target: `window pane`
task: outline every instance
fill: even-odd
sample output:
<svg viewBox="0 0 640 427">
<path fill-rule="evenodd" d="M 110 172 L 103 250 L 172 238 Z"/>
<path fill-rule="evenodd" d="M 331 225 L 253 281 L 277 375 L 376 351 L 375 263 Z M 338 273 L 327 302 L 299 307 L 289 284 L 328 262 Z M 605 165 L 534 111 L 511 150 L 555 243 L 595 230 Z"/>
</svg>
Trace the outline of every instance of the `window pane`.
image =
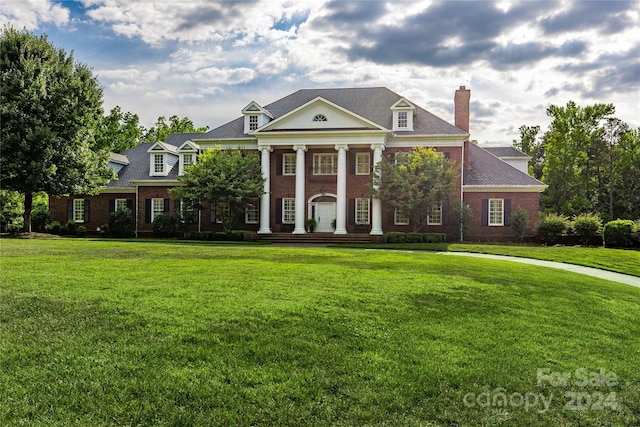
<svg viewBox="0 0 640 427">
<path fill-rule="evenodd" d="M 406 128 L 407 126 L 407 113 L 406 111 L 404 112 L 398 112 L 398 127 L 402 128 Z"/>
<path fill-rule="evenodd" d="M 295 223 L 295 198 L 283 198 L 283 218 L 282 220 L 283 224 L 291 224 Z"/>
<path fill-rule="evenodd" d="M 489 199 L 489 225 L 496 225 L 500 226 L 503 225 L 503 199 Z"/>
<path fill-rule="evenodd" d="M 337 154 L 314 154 L 314 175 L 337 175 Z"/>
<path fill-rule="evenodd" d="M 75 222 L 84 222 L 84 200 L 82 199 L 78 199 L 74 200 L 74 207 L 73 218 Z"/>
<path fill-rule="evenodd" d="M 285 153 L 287 154 L 283 154 L 283 172 L 282 170 L 283 175 L 295 175 L 296 161 L 296 154 L 292 153 Z"/>
<path fill-rule="evenodd" d="M 370 153 L 356 153 L 356 175 L 370 175 Z"/>
<path fill-rule="evenodd" d="M 127 200 L 125 199 L 116 199 L 115 202 L 115 209 L 116 211 L 122 208 L 126 208 L 127 206 Z"/>
<path fill-rule="evenodd" d="M 407 214 L 406 213 L 403 209 L 396 209 L 394 213 L 394 224 L 397 225 L 408 225 L 409 223 L 409 219 Z"/>
<path fill-rule="evenodd" d="M 249 118 L 249 129 L 252 130 L 256 130 L 258 127 L 258 116 L 256 115 L 250 115 Z"/>
<path fill-rule="evenodd" d="M 164 213 L 164 199 L 160 198 L 155 198 L 153 199 L 152 200 L 152 215 L 151 220 L 153 221 L 157 215 Z"/>
<path fill-rule="evenodd" d="M 190 154 L 184 154 L 183 157 L 183 166 L 186 170 L 187 167 L 192 165 L 193 158 L 192 156 L 194 155 Z"/>
<path fill-rule="evenodd" d="M 164 171 L 164 155 L 160 154 L 156 154 L 155 156 L 154 154 L 154 172 L 159 173 L 163 173 Z"/>
<path fill-rule="evenodd" d="M 428 215 L 427 224 L 430 225 L 441 225 L 442 223 L 442 204 L 441 202 L 429 210 Z"/>
<path fill-rule="evenodd" d="M 258 200 L 251 200 L 245 208 L 245 224 L 257 224 L 259 221 Z"/>
<path fill-rule="evenodd" d="M 369 206 L 370 206 L 368 198 L 358 198 L 355 202 L 355 214 L 356 224 L 369 224 Z"/>
</svg>

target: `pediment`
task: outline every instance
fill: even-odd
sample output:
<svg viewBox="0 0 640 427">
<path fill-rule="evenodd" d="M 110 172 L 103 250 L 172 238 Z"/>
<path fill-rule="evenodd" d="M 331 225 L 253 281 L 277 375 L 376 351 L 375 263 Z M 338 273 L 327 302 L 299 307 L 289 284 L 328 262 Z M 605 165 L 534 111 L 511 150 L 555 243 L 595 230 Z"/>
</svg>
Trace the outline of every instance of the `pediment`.
<svg viewBox="0 0 640 427">
<path fill-rule="evenodd" d="M 392 110 L 415 110 L 415 106 L 405 98 L 401 98 L 389 108 Z"/>
<path fill-rule="evenodd" d="M 199 145 L 189 140 L 188 140 L 178 147 L 177 151 L 180 152 L 198 152 L 200 148 Z"/>
<path fill-rule="evenodd" d="M 264 114 L 268 117 L 272 119 L 273 119 L 273 115 L 267 110 L 265 109 L 256 102 L 254 100 L 241 110 L 242 114 L 246 115 L 247 114 Z"/>
<path fill-rule="evenodd" d="M 154 143 L 147 151 L 149 153 L 167 153 L 175 155 L 177 154 L 176 151 L 175 146 L 169 145 L 159 141 L 159 142 Z"/>
<path fill-rule="evenodd" d="M 351 130 L 385 130 L 382 127 L 366 119 L 323 98 L 319 97 L 311 101 L 286 114 L 271 122 L 266 126 L 260 129 L 259 133 L 264 132 L 314 130 Z"/>
</svg>

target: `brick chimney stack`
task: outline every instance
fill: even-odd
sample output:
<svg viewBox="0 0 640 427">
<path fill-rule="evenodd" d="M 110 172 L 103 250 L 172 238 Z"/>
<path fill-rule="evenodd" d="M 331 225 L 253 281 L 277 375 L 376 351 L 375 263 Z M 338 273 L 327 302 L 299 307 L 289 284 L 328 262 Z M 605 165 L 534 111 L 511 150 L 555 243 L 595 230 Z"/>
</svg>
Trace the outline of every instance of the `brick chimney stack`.
<svg viewBox="0 0 640 427">
<path fill-rule="evenodd" d="M 459 90 L 456 90 L 454 99 L 455 111 L 455 126 L 469 133 L 470 111 L 470 90 L 464 86 L 460 86 Z"/>
</svg>

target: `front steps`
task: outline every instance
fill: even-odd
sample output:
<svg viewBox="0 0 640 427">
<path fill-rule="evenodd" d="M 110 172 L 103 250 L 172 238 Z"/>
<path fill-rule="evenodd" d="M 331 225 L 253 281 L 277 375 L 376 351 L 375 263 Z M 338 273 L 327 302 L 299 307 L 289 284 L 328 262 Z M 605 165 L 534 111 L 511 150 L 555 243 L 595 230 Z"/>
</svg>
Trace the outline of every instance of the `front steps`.
<svg viewBox="0 0 640 427">
<path fill-rule="evenodd" d="M 303 234 L 281 233 L 273 233 L 271 234 L 257 234 L 257 241 L 261 241 L 270 242 L 276 244 L 325 244 L 348 243 L 370 243 L 382 236 L 373 236 L 363 233 L 357 233 L 340 235 L 336 235 L 332 233 L 309 233 Z"/>
</svg>

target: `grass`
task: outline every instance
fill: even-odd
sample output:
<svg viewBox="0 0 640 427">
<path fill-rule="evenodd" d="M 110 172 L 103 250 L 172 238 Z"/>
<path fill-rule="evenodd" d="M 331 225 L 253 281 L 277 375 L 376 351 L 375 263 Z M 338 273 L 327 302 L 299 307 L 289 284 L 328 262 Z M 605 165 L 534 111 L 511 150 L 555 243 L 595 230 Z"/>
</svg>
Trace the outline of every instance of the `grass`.
<svg viewBox="0 0 640 427">
<path fill-rule="evenodd" d="M 466 243 L 456 244 L 445 243 L 435 244 L 411 243 L 398 244 L 349 244 L 340 246 L 352 248 L 388 249 L 411 250 L 438 251 L 468 252 L 512 256 L 567 263 L 590 267 L 636 276 L 640 277 L 640 250 L 613 249 L 600 247 L 554 246 L 527 245 L 475 244 Z"/>
<path fill-rule="evenodd" d="M 426 253 L 248 246 L 191 245 L 75 240 L 4 240 L 0 244 L 0 425 L 60 426 L 145 425 L 370 425 L 437 426 L 640 425 L 640 289 L 561 271 L 482 259 L 457 259 Z M 594 375 L 602 369 L 617 376 L 616 384 L 582 386 L 574 375 L 579 367 Z M 537 380 L 538 368 L 573 375 L 566 385 Z M 552 399 L 548 411 L 539 403 L 527 409 L 517 397 L 536 395 Z M 565 408 L 573 393 L 582 397 L 581 410 Z M 602 395 L 608 398 L 603 408 L 595 405 Z M 512 399 L 501 407 L 500 392 Z M 492 397 L 487 407 L 482 397 Z"/>
</svg>

